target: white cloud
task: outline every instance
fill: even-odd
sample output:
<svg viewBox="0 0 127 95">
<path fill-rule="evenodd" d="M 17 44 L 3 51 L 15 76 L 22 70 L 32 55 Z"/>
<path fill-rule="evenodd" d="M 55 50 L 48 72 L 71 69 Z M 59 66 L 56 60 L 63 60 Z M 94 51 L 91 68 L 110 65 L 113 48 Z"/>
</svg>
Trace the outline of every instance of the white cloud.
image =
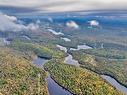
<svg viewBox="0 0 127 95">
<path fill-rule="evenodd" d="M 89 21 L 90 26 L 99 26 L 99 22 L 95 20 L 90 20 L 92 21 Z"/>
<path fill-rule="evenodd" d="M 41 21 L 38 19 L 36 22 L 36 24 L 41 24 Z"/>
<path fill-rule="evenodd" d="M 12 16 L 9 16 L 5 14 L 1 13 L 0 14 L 0 31 L 8 31 L 12 32 L 10 31 L 16 32 L 24 30 L 32 30 L 30 31 L 39 29 L 39 25 L 36 23 L 37 24 L 31 23 L 27 25 L 26 26 L 20 23 L 17 22 L 19 22 L 16 17 Z"/>
<path fill-rule="evenodd" d="M 38 30 L 39 29 L 39 25 L 37 24 L 31 23 L 27 26 L 26 27 L 26 28 L 32 31 Z"/>
<path fill-rule="evenodd" d="M 51 22 L 53 22 L 53 19 L 50 17 L 48 17 L 48 20 Z"/>
<path fill-rule="evenodd" d="M 17 21 L 17 18 L 14 16 L 9 16 L 5 14 L 4 15 L 5 17 L 12 21 Z"/>
<path fill-rule="evenodd" d="M 14 6 L 23 7 L 35 8 L 43 11 L 44 9 L 44 11 L 53 12 L 69 11 L 84 10 L 96 10 L 111 9 L 111 10 L 114 9 L 127 9 L 127 0 L 0 0 L 0 5 Z"/>
<path fill-rule="evenodd" d="M 79 26 L 76 22 L 72 21 L 68 21 L 66 24 L 67 27 L 78 29 L 79 27 Z"/>
<path fill-rule="evenodd" d="M 18 24 L 16 23 L 17 19 L 16 17 L 10 16 L 0 13 L 0 31 L 20 31 L 26 29 L 26 27 L 24 25 L 20 24 Z"/>
</svg>

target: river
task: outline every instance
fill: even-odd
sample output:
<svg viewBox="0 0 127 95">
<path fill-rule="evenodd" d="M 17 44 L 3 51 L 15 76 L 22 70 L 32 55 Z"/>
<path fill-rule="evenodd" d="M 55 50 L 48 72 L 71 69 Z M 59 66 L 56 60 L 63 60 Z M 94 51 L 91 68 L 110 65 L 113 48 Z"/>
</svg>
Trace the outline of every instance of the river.
<svg viewBox="0 0 127 95">
<path fill-rule="evenodd" d="M 50 76 L 49 74 L 47 78 L 46 78 L 48 85 L 48 90 L 50 95 L 72 95 L 70 92 L 64 89 L 53 80 Z M 105 75 L 100 75 L 100 76 L 114 87 L 118 90 L 126 94 L 127 95 L 127 88 L 122 85 L 119 83 L 113 78 L 109 76 Z M 64 62 L 67 64 L 78 66 L 79 66 L 79 65 L 78 61 L 73 59 L 72 55 L 68 54 L 69 55 L 65 58 Z M 46 59 L 37 57 L 37 58 L 32 62 L 38 66 L 43 68 L 43 65 L 47 62 L 49 61 L 47 60 Z M 66 51 L 65 52 L 67 53 L 67 51 L 66 47 L 65 47 L 58 45 L 56 46 L 60 48 L 60 50 Z M 89 46 L 85 46 L 85 49 L 90 49 Z"/>
<path fill-rule="evenodd" d="M 70 50 L 77 51 L 83 49 L 92 49 L 92 47 L 88 46 L 85 44 L 81 45 L 79 45 L 78 44 L 77 49 L 73 48 L 70 48 Z"/>
<path fill-rule="evenodd" d="M 107 75 L 102 75 L 100 76 L 104 79 L 117 89 L 122 92 L 126 94 L 127 95 L 127 88 L 119 83 L 113 78 Z"/>
<path fill-rule="evenodd" d="M 48 77 L 46 79 L 48 85 L 48 89 L 49 95 L 74 95 L 72 94 L 68 91 L 63 88 L 54 81 L 50 76 L 50 74 L 48 74 Z M 49 61 L 46 59 L 37 57 L 33 62 L 35 65 L 41 68 L 43 68 L 43 65 L 47 62 Z"/>
<path fill-rule="evenodd" d="M 126 87 L 122 85 L 113 78 L 110 76 L 104 75 L 100 75 L 100 76 L 114 87 L 118 90 L 126 94 L 127 95 L 127 88 Z M 78 66 L 80 65 L 77 60 L 73 59 L 72 55 L 68 54 L 69 55 L 65 58 L 64 62 L 67 64 Z M 76 49 L 72 48 L 69 50 L 74 50 L 74 51 L 82 49 L 92 49 L 92 48 L 84 44 L 85 45 L 78 45 L 78 48 Z M 61 46 L 59 45 L 60 50 L 63 50 L 67 53 L 67 51 L 66 47 Z M 61 47 L 62 47 L 62 48 L 61 49 Z M 63 49 L 63 48 L 64 48 L 65 49 Z"/>
<path fill-rule="evenodd" d="M 67 48 L 63 46 L 59 45 L 56 46 L 60 49 L 60 50 L 65 52 L 66 54 L 67 52 Z"/>
<path fill-rule="evenodd" d="M 70 54 L 67 54 L 69 55 L 65 58 L 64 63 L 77 66 L 80 66 L 79 62 L 76 60 L 72 58 L 74 57 Z M 70 50 L 74 50 L 75 51 L 83 49 L 92 49 L 92 48 L 84 44 L 83 45 L 79 45 L 78 44 L 77 49 L 73 48 L 70 48 Z M 64 50 L 66 50 L 68 49 L 65 49 L 66 47 L 65 48 L 64 46 Z M 60 46 L 58 47 L 61 49 L 62 49 Z M 66 51 L 66 52 L 67 52 L 68 51 Z"/>
<path fill-rule="evenodd" d="M 66 58 L 65 57 L 64 63 L 72 65 L 79 66 L 80 65 L 78 61 L 74 59 L 73 59 L 72 55 L 69 54 Z"/>
</svg>

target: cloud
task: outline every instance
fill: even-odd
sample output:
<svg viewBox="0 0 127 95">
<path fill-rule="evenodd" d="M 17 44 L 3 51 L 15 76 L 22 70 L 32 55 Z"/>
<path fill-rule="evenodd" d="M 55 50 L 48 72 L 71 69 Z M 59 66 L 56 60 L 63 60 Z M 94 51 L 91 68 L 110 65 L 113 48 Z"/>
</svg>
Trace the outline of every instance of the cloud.
<svg viewBox="0 0 127 95">
<path fill-rule="evenodd" d="M 48 12 L 57 12 L 70 11 L 85 10 L 106 10 L 104 9 L 109 10 L 114 10 L 112 9 L 116 10 L 121 9 L 119 10 L 125 9 L 123 10 L 127 9 L 127 0 L 0 0 L 0 5 L 5 6 L 9 6 L 22 7 L 34 9 L 37 9 L 41 11 Z"/>
<path fill-rule="evenodd" d="M 48 20 L 51 22 L 53 22 L 53 19 L 50 17 L 48 17 Z"/>
<path fill-rule="evenodd" d="M 13 22 L 14 20 L 16 23 L 17 19 L 15 16 L 9 16 L 5 14 L 4 13 L 5 18 L 7 18 Z"/>
<path fill-rule="evenodd" d="M 37 25 L 41 24 L 41 21 L 38 19 L 36 22 Z"/>
<path fill-rule="evenodd" d="M 24 25 L 20 24 L 18 24 L 16 23 L 17 19 L 16 17 L 10 16 L 0 13 L 0 31 L 20 31 L 26 29 L 26 27 Z"/>
<path fill-rule="evenodd" d="M 99 22 L 95 20 L 92 20 L 90 21 L 87 22 L 91 25 L 89 26 L 99 26 Z"/>
<path fill-rule="evenodd" d="M 38 30 L 39 29 L 39 25 L 38 24 L 30 23 L 27 27 L 26 25 L 26 29 L 33 31 Z"/>
<path fill-rule="evenodd" d="M 5 14 L 1 13 L 0 14 L 0 31 L 11 31 L 16 32 L 21 31 L 25 30 L 23 31 L 28 30 L 32 30 L 30 31 L 39 29 L 39 27 L 38 23 L 33 24 L 35 23 L 31 23 L 27 25 L 26 26 L 20 23 L 17 23 L 21 21 L 17 21 L 19 20 L 14 16 L 9 16 Z"/>
<path fill-rule="evenodd" d="M 79 27 L 79 26 L 76 22 L 72 21 L 68 21 L 66 24 L 67 27 L 78 29 Z"/>
</svg>

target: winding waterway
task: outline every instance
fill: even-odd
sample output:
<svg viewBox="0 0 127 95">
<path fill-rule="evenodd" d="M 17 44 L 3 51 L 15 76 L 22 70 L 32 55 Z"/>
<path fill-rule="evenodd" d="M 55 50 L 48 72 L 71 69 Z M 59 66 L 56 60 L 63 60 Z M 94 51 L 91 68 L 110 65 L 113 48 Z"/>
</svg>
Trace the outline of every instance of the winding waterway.
<svg viewBox="0 0 127 95">
<path fill-rule="evenodd" d="M 73 59 L 73 56 L 71 54 L 67 54 L 69 55 L 65 58 L 64 63 L 77 66 L 80 66 L 79 62 L 77 60 Z M 74 50 L 75 51 L 83 49 L 92 49 L 92 48 L 84 44 L 82 45 L 78 45 L 76 50 L 75 48 L 70 48 L 70 50 Z M 63 48 L 58 47 L 61 49 Z M 65 48 L 67 47 L 63 47 Z M 65 49 L 65 50 L 66 50 L 67 49 Z"/>
<path fill-rule="evenodd" d="M 66 42 L 70 42 L 72 40 L 68 38 L 63 37 L 65 38 L 60 38 Z"/>
<path fill-rule="evenodd" d="M 20 37 L 24 38 L 28 40 L 32 40 L 31 39 L 29 36 L 25 35 L 24 35 Z"/>
<path fill-rule="evenodd" d="M 105 75 L 102 75 L 100 76 L 104 79 L 117 89 L 122 92 L 126 94 L 127 95 L 127 88 L 124 86 L 123 86 L 120 84 L 113 78 L 109 76 Z"/>
<path fill-rule="evenodd" d="M 57 45 L 58 48 L 66 53 L 67 53 L 67 48 L 63 46 L 59 45 Z"/>
<path fill-rule="evenodd" d="M 86 49 L 92 49 L 92 47 L 88 46 L 85 44 L 81 45 L 79 45 L 78 44 L 77 49 L 73 48 L 70 48 L 70 50 L 77 51 L 77 50 Z"/>
<path fill-rule="evenodd" d="M 74 95 L 72 94 L 68 91 L 63 88 L 54 81 L 50 76 L 50 74 L 48 74 L 48 77 L 46 79 L 48 85 L 48 89 L 49 95 Z M 43 65 L 47 62 L 49 61 L 47 60 L 46 59 L 37 57 L 33 62 L 35 65 L 41 68 L 43 68 Z"/>
<path fill-rule="evenodd" d="M 73 59 L 72 55 L 69 54 L 66 58 L 65 57 L 64 63 L 72 65 L 79 66 L 80 65 L 78 61 L 74 59 Z"/>
<path fill-rule="evenodd" d="M 74 95 L 72 94 L 68 91 L 64 89 L 55 82 L 50 76 L 50 75 L 46 78 L 48 85 L 48 90 L 50 95 Z"/>
<path fill-rule="evenodd" d="M 74 95 L 72 94 L 68 91 L 64 89 L 53 80 L 50 76 L 50 73 L 47 78 L 46 79 L 46 80 L 48 84 L 48 90 L 50 95 Z M 110 76 L 104 75 L 100 75 L 101 77 L 113 86 L 118 90 L 126 94 L 127 95 L 127 88 L 122 85 L 113 78 Z M 79 62 L 77 60 L 73 59 L 72 55 L 71 54 L 67 54 L 69 55 L 65 58 L 64 62 L 67 64 L 78 66 L 79 66 Z M 43 69 L 43 65 L 47 62 L 49 61 L 47 60 L 46 59 L 37 57 L 33 62 L 33 63 L 39 67 L 42 67 Z M 60 50 L 62 50 L 67 53 L 67 48 L 59 45 L 56 46 L 60 48 Z M 88 46 L 82 46 L 86 48 L 79 48 L 81 49 L 77 48 L 77 50 L 84 49 L 90 49 L 90 47 Z"/>
<path fill-rule="evenodd" d="M 126 94 L 127 95 L 127 88 L 126 87 L 122 85 L 113 78 L 111 76 L 105 75 L 100 75 L 100 76 L 114 87 L 118 90 Z M 74 59 L 73 58 L 71 54 L 68 54 L 69 55 L 65 58 L 64 62 L 67 64 L 78 66 L 80 65 L 78 61 Z M 75 50 L 73 51 L 84 49 L 92 49 L 92 48 L 84 44 L 85 45 L 78 45 L 78 48 L 76 49 L 72 48 L 69 50 Z M 63 50 L 67 53 L 67 51 L 66 47 L 61 46 L 59 45 L 60 50 Z M 61 47 L 62 47 L 62 48 L 61 49 Z M 64 48 L 65 49 L 63 49 L 63 48 Z"/>
</svg>

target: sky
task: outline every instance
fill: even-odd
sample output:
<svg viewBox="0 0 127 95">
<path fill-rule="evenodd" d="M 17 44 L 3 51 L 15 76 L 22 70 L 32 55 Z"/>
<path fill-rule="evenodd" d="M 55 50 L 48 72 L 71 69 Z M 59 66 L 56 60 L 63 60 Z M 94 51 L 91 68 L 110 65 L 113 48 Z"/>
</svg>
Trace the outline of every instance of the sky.
<svg viewBox="0 0 127 95">
<path fill-rule="evenodd" d="M 9 6 L 17 8 L 19 7 L 22 8 L 28 8 L 34 10 L 40 11 L 51 12 L 59 12 L 74 11 L 91 10 L 126 10 L 127 8 L 127 0 L 0 0 L 0 6 Z"/>
</svg>

